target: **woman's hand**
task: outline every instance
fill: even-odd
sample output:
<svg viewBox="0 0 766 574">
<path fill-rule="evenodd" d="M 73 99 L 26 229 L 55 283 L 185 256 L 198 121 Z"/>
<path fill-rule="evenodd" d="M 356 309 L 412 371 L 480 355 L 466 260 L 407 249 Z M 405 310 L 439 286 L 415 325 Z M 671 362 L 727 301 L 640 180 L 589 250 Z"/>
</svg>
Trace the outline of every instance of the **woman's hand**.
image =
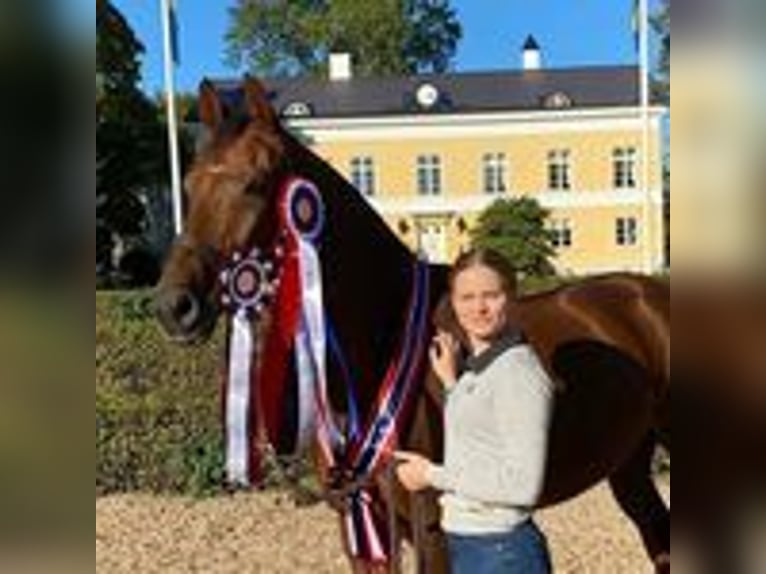
<svg viewBox="0 0 766 574">
<path fill-rule="evenodd" d="M 439 330 L 433 339 L 429 351 L 429 355 L 432 368 L 446 389 L 450 389 L 455 383 L 457 379 L 457 365 L 460 345 L 457 339 L 447 331 Z"/>
<path fill-rule="evenodd" d="M 429 488 L 431 484 L 428 478 L 430 468 L 432 464 L 428 459 L 418 453 L 403 451 L 397 451 L 393 454 L 396 461 L 396 473 L 398 478 L 401 483 L 408 491 L 414 492 Z"/>
</svg>

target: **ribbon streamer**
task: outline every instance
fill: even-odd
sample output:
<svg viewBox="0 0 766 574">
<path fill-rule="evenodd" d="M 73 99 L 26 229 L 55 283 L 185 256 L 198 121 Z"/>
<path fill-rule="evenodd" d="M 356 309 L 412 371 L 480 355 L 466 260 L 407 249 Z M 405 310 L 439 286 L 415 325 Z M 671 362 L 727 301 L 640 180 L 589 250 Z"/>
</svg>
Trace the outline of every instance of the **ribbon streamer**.
<svg viewBox="0 0 766 574">
<path fill-rule="evenodd" d="M 249 431 L 251 368 L 251 362 L 253 358 L 253 341 L 249 319 L 244 309 L 239 309 L 232 319 L 229 355 L 229 376 L 226 399 L 226 472 L 228 481 L 232 484 L 243 486 L 249 485 L 249 453 L 250 444 Z"/>
</svg>

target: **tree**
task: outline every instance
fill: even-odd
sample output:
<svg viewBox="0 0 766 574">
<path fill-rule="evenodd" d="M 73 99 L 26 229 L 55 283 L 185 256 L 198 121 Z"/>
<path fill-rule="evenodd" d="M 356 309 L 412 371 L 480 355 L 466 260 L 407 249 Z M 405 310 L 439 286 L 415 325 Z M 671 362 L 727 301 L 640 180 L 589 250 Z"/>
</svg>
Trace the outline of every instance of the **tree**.
<svg viewBox="0 0 766 574">
<path fill-rule="evenodd" d="M 97 267 L 108 273 L 111 269 L 111 258 L 116 241 L 126 245 L 139 242 L 145 230 L 147 214 L 140 194 L 167 180 L 167 148 L 163 127 L 158 118 L 158 110 L 137 86 L 140 80 L 140 57 L 143 47 L 120 12 L 107 0 L 98 0 L 97 5 L 97 37 L 96 98 L 97 144 L 96 205 Z"/>
<path fill-rule="evenodd" d="M 659 37 L 661 44 L 657 68 L 657 72 L 653 87 L 655 94 L 662 102 L 669 103 L 670 61 L 669 62 L 670 50 L 670 0 L 663 0 L 662 6 L 657 13 L 652 16 L 651 20 L 651 24 L 654 31 Z"/>
<path fill-rule="evenodd" d="M 492 248 L 505 255 L 517 271 L 527 276 L 541 276 L 550 274 L 554 271 L 550 260 L 555 254 L 552 244 L 552 234 L 546 227 L 545 223 L 548 213 L 537 201 L 531 198 L 520 198 L 516 199 L 498 199 L 480 215 L 476 227 L 470 232 L 473 246 Z"/>
<path fill-rule="evenodd" d="M 177 92 L 175 95 L 176 115 L 182 125 L 185 120 L 187 120 L 197 112 L 198 102 L 198 96 L 196 92 Z M 158 111 L 160 120 L 164 123 L 167 121 L 166 111 L 166 92 L 156 92 L 153 98 L 153 102 Z M 187 135 L 184 131 L 179 135 L 183 138 Z"/>
<path fill-rule="evenodd" d="M 155 116 L 155 111 L 151 103 L 137 87 L 140 80 L 140 56 L 144 53 L 144 48 L 121 13 L 107 0 L 98 0 L 97 5 L 97 32 L 96 61 L 97 89 L 101 91 L 100 105 L 97 110 L 97 120 L 110 121 L 147 122 Z"/>
<path fill-rule="evenodd" d="M 234 67 L 246 66 L 254 74 L 270 76 L 316 75 L 325 71 L 328 54 L 333 51 L 347 51 L 353 54 L 355 72 L 360 75 L 399 75 L 420 72 L 442 73 L 449 68 L 462 32 L 454 11 L 447 0 L 238 0 L 230 11 L 230 25 L 226 35 L 228 63 Z"/>
</svg>

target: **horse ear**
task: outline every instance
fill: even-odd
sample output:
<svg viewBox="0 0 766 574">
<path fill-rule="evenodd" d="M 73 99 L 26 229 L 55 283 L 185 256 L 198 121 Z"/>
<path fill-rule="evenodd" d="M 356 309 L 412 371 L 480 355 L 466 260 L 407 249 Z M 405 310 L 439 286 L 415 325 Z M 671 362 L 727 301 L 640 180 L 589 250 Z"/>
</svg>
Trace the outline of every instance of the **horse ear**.
<svg viewBox="0 0 766 574">
<path fill-rule="evenodd" d="M 246 107 L 249 116 L 253 119 L 260 120 L 275 128 L 278 122 L 276 115 L 268 99 L 267 91 L 261 82 L 255 78 L 246 75 L 244 82 L 244 88 Z"/>
<path fill-rule="evenodd" d="M 214 86 L 208 79 L 204 79 L 200 84 L 199 91 L 199 100 L 198 105 L 200 118 L 203 124 L 209 128 L 212 132 L 215 132 L 223 120 L 224 113 L 222 104 Z"/>
</svg>

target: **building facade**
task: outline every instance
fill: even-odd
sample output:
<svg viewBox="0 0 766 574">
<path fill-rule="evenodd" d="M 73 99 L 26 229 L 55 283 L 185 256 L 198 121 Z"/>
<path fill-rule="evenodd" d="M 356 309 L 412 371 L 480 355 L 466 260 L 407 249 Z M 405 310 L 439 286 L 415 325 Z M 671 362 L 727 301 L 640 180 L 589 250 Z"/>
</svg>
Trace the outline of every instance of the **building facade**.
<svg viewBox="0 0 766 574">
<path fill-rule="evenodd" d="M 639 104 L 639 69 L 632 66 L 543 69 L 535 42 L 526 42 L 522 70 L 420 76 L 400 78 L 354 78 L 348 55 L 333 55 L 328 79 L 297 79 L 266 82 L 274 104 L 288 128 L 298 133 L 315 151 L 349 179 L 403 241 L 435 262 L 449 262 L 470 243 L 470 231 L 480 213 L 498 198 L 532 197 L 550 212 L 548 224 L 553 233 L 557 271 L 567 275 L 620 270 L 653 271 L 665 266 L 662 159 L 662 107 L 652 105 L 645 114 Z M 221 89 L 236 91 L 237 83 L 219 82 Z M 646 126 L 648 138 L 648 154 L 642 153 Z"/>
</svg>

